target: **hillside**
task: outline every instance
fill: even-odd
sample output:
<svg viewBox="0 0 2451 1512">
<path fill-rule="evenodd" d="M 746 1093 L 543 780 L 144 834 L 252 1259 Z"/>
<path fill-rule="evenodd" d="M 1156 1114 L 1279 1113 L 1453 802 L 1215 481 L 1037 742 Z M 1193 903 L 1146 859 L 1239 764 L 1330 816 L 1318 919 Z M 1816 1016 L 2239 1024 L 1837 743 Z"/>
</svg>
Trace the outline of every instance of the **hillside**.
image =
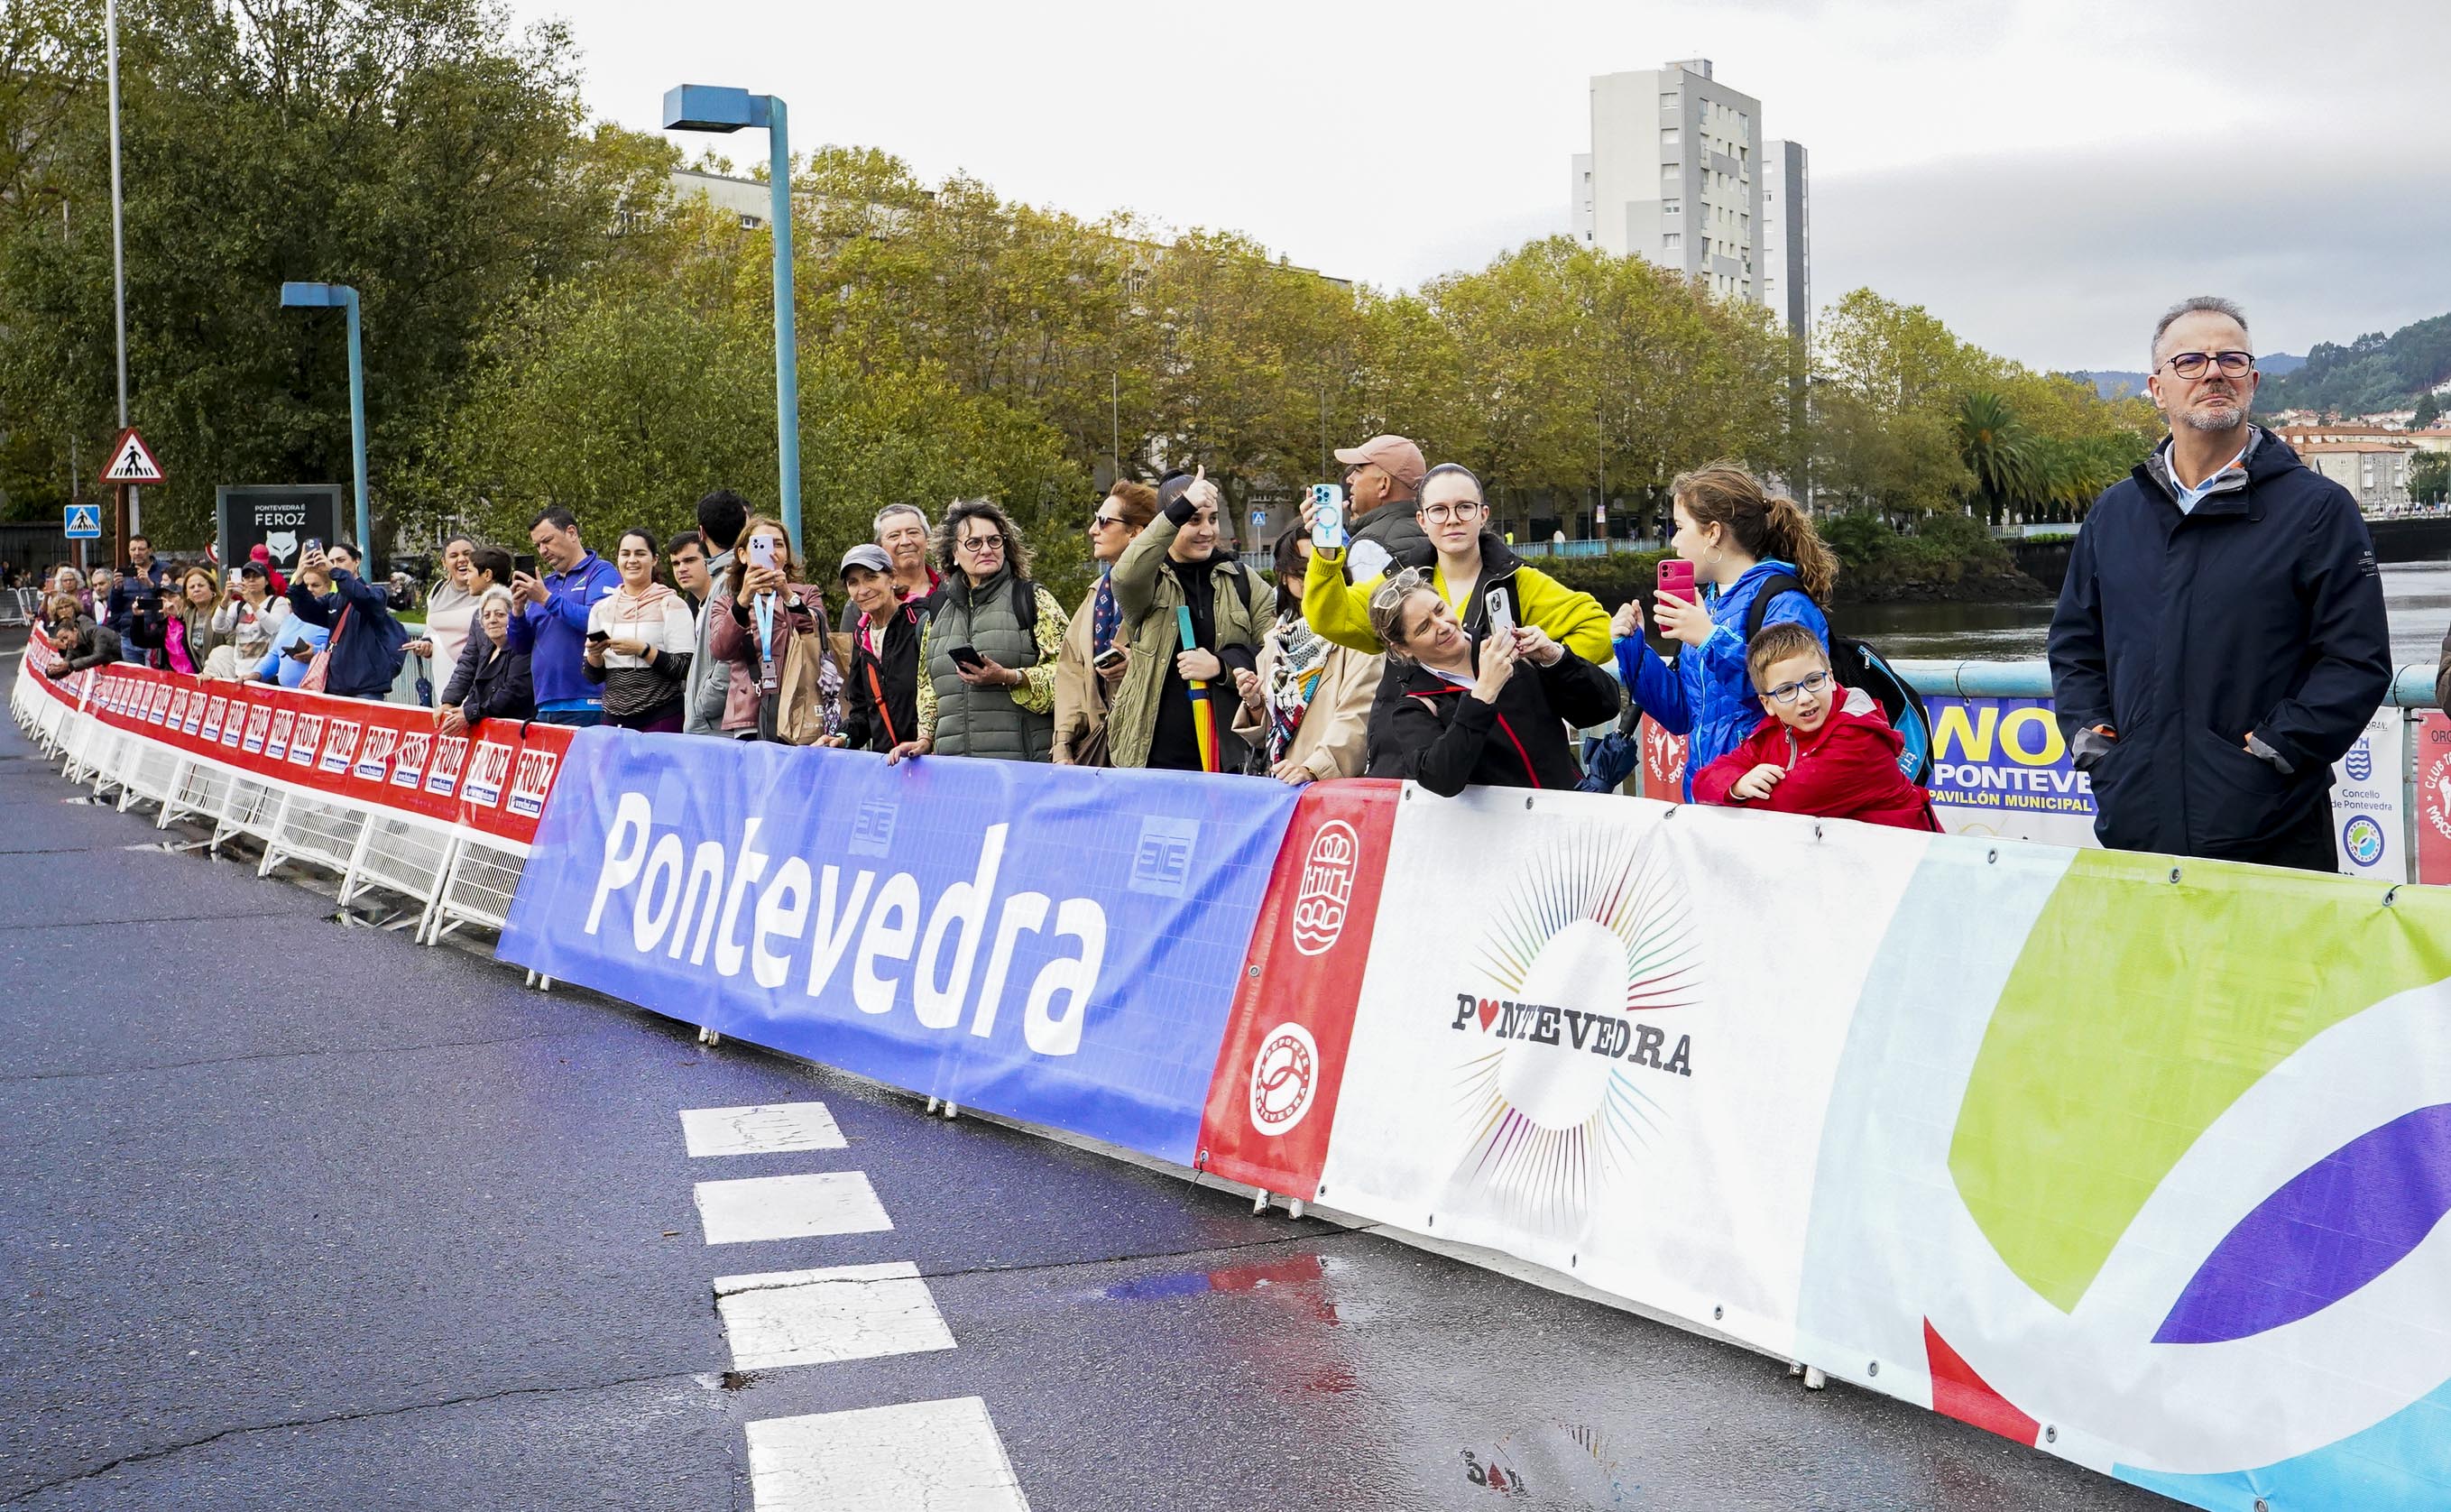
<svg viewBox="0 0 2451 1512">
<path fill-rule="evenodd" d="M 2421 395 L 2451 379 L 2451 313 L 2411 324 L 2387 336 L 2379 332 L 2363 335 L 2347 345 L 2326 343 L 2315 344 L 2302 368 L 2281 379 L 2267 379 L 2259 396 L 2258 408 L 2268 410 L 2298 407 L 2355 414 L 2412 406 Z"/>
</svg>

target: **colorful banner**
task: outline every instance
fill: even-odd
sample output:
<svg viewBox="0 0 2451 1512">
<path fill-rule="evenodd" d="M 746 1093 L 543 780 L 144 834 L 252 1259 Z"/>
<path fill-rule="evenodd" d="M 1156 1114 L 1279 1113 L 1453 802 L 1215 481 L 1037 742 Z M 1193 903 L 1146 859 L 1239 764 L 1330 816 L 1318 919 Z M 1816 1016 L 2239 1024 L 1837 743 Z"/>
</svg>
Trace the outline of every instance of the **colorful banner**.
<svg viewBox="0 0 2451 1512">
<path fill-rule="evenodd" d="M 1153 772 L 1082 770 L 1012 762 L 926 757 L 896 768 L 871 754 L 593 730 L 580 732 L 569 750 L 500 942 L 502 958 L 721 1031 L 902 1087 L 1191 1164 L 1227 1014 L 1296 793 L 1277 782 Z"/>
<path fill-rule="evenodd" d="M 2062 846 L 2098 846 L 2092 828 L 2096 812 L 2088 778 L 2074 769 L 2049 698 L 1932 697 L 1924 700 L 1933 722 L 1932 774 L 1930 785 L 1936 814 L 1945 831 L 1953 834 L 2034 840 Z"/>
</svg>

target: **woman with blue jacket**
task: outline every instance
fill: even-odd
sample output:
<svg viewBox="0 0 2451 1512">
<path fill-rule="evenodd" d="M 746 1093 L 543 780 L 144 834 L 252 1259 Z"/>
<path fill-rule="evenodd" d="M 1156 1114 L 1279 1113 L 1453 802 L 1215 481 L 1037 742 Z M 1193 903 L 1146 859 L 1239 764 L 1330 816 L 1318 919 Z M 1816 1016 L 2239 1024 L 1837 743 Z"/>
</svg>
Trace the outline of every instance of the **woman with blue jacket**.
<svg viewBox="0 0 2451 1512">
<path fill-rule="evenodd" d="M 1769 580 L 1785 575 L 1803 584 L 1803 590 L 1782 592 L 1768 605 L 1762 623 L 1794 622 L 1806 626 L 1828 649 L 1829 628 L 1820 605 L 1835 583 L 1836 560 L 1800 507 L 1791 499 L 1769 496 L 1757 479 L 1735 463 L 1723 461 L 1679 475 L 1672 483 L 1673 552 L 1694 565 L 1698 603 L 1665 594 L 1657 596 L 1655 616 L 1662 635 L 1680 643 L 1675 663 L 1664 660 L 1642 638 L 1642 612 L 1633 600 L 1618 611 L 1614 626 L 1618 672 L 1634 704 L 1665 730 L 1689 736 L 1683 796 L 1691 802 L 1694 775 L 1738 746 L 1761 718 L 1761 707 L 1748 675 L 1746 634 L 1755 597 Z"/>
</svg>

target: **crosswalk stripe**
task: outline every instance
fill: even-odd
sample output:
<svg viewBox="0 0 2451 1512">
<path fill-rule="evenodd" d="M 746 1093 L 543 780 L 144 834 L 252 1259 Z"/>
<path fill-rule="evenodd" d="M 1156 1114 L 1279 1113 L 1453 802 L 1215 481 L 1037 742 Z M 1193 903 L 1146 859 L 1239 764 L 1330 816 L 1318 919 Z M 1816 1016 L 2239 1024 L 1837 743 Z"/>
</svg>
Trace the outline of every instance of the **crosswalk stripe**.
<svg viewBox="0 0 2451 1512">
<path fill-rule="evenodd" d="M 914 1264 L 901 1262 L 718 1278 L 715 1284 L 718 1307 L 738 1370 L 765 1369 L 954 1348 L 955 1343 Z"/>
<path fill-rule="evenodd" d="M 691 1157 L 844 1149 L 847 1144 L 828 1108 L 821 1102 L 811 1102 L 681 1110 L 687 1151 Z"/>
<path fill-rule="evenodd" d="M 1028 1505 L 982 1398 L 969 1397 L 748 1423 L 746 1430 L 755 1512 L 1028 1512 Z"/>
<path fill-rule="evenodd" d="M 695 1193 L 707 1245 L 890 1230 L 892 1226 L 863 1171 L 809 1173 L 696 1183 Z"/>
</svg>

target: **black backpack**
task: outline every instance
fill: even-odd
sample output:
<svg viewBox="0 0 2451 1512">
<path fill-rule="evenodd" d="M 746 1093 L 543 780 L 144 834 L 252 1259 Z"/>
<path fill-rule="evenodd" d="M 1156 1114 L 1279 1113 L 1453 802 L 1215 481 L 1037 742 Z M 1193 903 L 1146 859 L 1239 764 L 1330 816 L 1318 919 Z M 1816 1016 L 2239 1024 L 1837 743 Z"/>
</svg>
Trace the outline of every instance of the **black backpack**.
<svg viewBox="0 0 2451 1512">
<path fill-rule="evenodd" d="M 1891 725 L 1905 741 L 1897 761 L 1906 777 L 1920 786 L 1929 784 L 1931 770 L 1932 722 L 1920 696 L 1876 649 L 1866 642 L 1840 636 L 1833 625 L 1828 637 L 1833 671 L 1844 686 L 1863 689 L 1879 702 Z M 1761 629 L 1775 599 L 1791 591 L 1811 596 L 1801 581 L 1790 574 L 1778 574 L 1766 579 L 1755 592 L 1748 610 L 1745 637 L 1748 647 Z"/>
</svg>

